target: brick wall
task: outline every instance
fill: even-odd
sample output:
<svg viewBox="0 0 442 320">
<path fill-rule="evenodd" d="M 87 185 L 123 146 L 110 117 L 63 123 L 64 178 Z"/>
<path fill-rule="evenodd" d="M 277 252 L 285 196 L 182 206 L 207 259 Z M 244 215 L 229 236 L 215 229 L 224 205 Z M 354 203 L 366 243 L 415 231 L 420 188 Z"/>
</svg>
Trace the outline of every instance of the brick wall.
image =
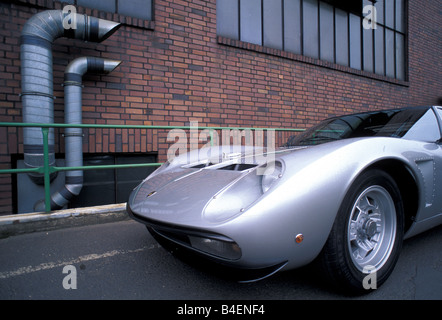
<svg viewBox="0 0 442 320">
<path fill-rule="evenodd" d="M 107 76 L 87 75 L 83 76 L 83 121 L 88 124 L 189 125 L 190 121 L 198 121 L 199 125 L 304 128 L 326 117 L 344 113 L 390 107 L 436 104 L 441 96 L 442 72 L 441 60 L 442 4 L 439 0 L 409 1 L 409 48 L 408 53 L 409 79 L 405 82 L 388 79 L 348 68 L 259 46 L 216 37 L 216 0 L 155 0 L 155 21 L 144 21 L 78 7 L 77 12 L 121 22 L 122 26 L 115 34 L 100 44 L 58 38 L 53 47 L 54 64 L 55 121 L 63 124 L 63 73 L 68 63 L 78 56 L 93 56 L 121 60 L 123 65 Z M 47 8 L 62 9 L 62 3 L 44 0 L 0 1 L 0 121 L 21 122 L 19 39 L 22 26 L 34 14 Z M 84 151 L 92 153 L 135 152 L 158 152 L 160 161 L 164 160 L 169 145 L 166 140 L 167 132 L 159 130 L 152 131 L 92 129 L 85 130 Z M 10 168 L 12 156 L 23 152 L 21 128 L 0 128 L 0 168 Z M 12 177 L 0 175 L 0 213 L 11 213 Z M 63 139 L 60 131 L 56 135 L 56 152 L 64 153 Z"/>
</svg>

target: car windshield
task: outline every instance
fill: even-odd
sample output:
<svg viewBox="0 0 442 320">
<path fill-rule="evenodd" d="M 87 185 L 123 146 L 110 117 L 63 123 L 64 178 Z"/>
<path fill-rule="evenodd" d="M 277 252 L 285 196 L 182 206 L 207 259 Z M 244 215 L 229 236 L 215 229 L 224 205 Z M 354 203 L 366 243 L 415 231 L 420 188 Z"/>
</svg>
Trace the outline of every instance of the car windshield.
<svg viewBox="0 0 442 320">
<path fill-rule="evenodd" d="M 427 108 L 416 108 L 380 111 L 349 115 L 340 117 L 331 118 L 321 122 L 317 125 L 296 136 L 290 137 L 288 141 L 284 146 L 287 147 L 297 146 L 316 145 L 338 140 L 363 137 L 391 137 L 420 140 L 425 141 L 435 141 L 440 138 L 440 133 L 436 118 L 432 109 Z"/>
</svg>

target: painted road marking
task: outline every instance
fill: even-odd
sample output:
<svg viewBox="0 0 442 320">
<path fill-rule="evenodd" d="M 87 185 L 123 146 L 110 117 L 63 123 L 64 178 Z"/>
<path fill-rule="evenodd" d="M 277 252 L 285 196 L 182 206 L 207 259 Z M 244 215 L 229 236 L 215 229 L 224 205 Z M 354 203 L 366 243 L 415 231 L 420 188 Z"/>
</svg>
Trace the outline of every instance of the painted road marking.
<svg viewBox="0 0 442 320">
<path fill-rule="evenodd" d="M 111 257 L 119 255 L 123 255 L 156 249 L 161 247 L 159 244 L 154 244 L 149 246 L 145 246 L 141 248 L 130 250 L 114 250 L 99 254 L 92 254 L 81 256 L 80 257 L 65 261 L 50 262 L 44 263 L 34 266 L 30 266 L 22 267 L 12 271 L 0 272 L 0 279 L 7 279 L 13 277 L 27 274 L 40 271 L 52 269 L 83 262 L 97 260 Z"/>
</svg>

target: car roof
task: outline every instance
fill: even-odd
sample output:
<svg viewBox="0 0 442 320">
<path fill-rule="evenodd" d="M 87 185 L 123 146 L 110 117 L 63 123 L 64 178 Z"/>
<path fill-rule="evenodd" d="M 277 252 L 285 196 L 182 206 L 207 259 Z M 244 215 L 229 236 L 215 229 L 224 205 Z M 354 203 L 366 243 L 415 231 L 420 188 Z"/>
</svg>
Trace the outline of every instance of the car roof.
<svg viewBox="0 0 442 320">
<path fill-rule="evenodd" d="M 404 107 L 398 108 L 384 109 L 374 110 L 361 112 L 344 114 L 327 118 L 328 119 L 334 119 L 343 117 L 357 115 L 372 114 L 384 112 L 393 112 L 409 110 L 421 110 L 433 108 L 433 106 L 413 106 L 411 107 Z"/>
</svg>

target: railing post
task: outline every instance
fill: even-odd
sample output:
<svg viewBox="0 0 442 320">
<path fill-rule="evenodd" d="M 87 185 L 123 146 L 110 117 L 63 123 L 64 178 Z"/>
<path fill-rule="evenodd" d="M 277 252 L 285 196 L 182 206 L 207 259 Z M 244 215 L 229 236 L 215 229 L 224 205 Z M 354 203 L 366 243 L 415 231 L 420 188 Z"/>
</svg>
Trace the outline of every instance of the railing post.
<svg viewBox="0 0 442 320">
<path fill-rule="evenodd" d="M 214 129 L 209 129 L 210 139 L 210 146 L 213 147 L 214 145 Z"/>
<path fill-rule="evenodd" d="M 49 155 L 49 147 L 48 140 L 49 132 L 49 128 L 45 127 L 42 128 L 43 140 L 44 164 L 43 168 L 44 172 L 44 190 L 45 212 L 48 213 L 51 211 L 51 201 L 50 180 L 50 176 Z"/>
</svg>

